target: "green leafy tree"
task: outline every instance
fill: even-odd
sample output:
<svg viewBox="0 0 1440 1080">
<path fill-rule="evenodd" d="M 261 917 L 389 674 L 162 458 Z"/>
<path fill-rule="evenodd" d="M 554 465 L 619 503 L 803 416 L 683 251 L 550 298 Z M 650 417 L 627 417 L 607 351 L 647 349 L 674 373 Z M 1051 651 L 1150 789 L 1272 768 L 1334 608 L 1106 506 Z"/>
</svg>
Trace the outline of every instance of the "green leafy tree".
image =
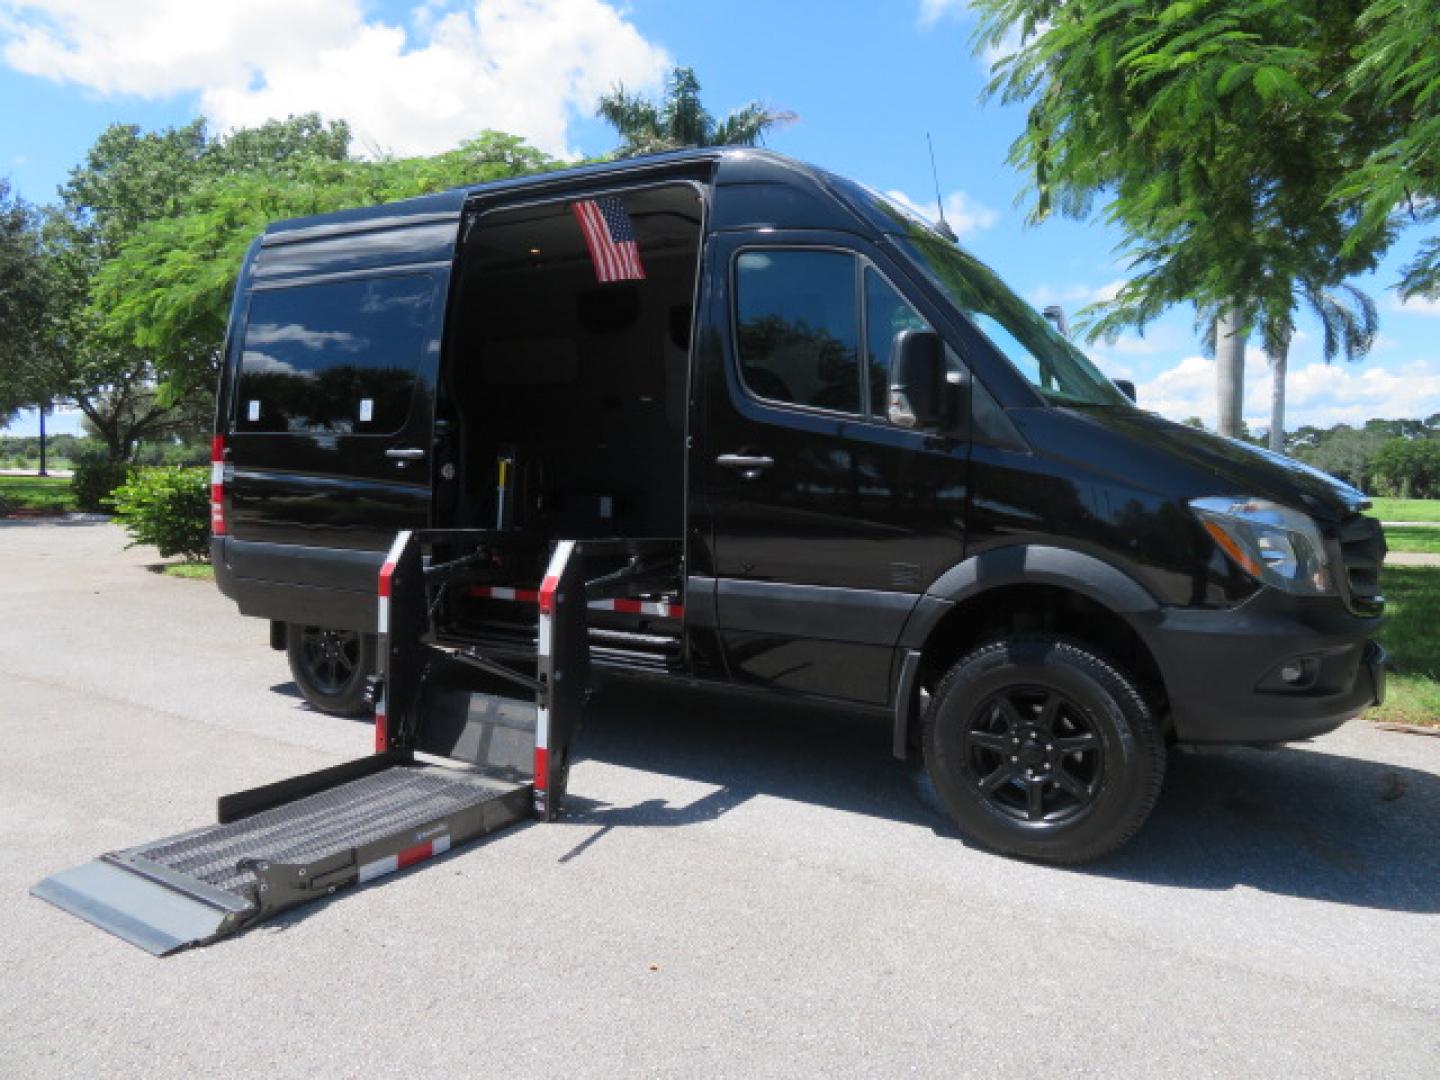
<svg viewBox="0 0 1440 1080">
<path fill-rule="evenodd" d="M 1440 495 L 1440 440 L 1424 440 L 1392 439 L 1381 446 L 1374 456 L 1372 466 L 1377 492 L 1404 498 L 1434 498 Z"/>
<path fill-rule="evenodd" d="M 1287 448 L 1300 460 L 1342 480 L 1361 490 L 1369 490 L 1373 485 L 1373 463 L 1376 455 L 1389 438 L 1385 433 L 1341 424 L 1326 430 L 1311 429 L 1312 433 L 1303 441 L 1291 440 Z"/>
<path fill-rule="evenodd" d="M 156 223 L 173 219 L 200 189 L 227 177 L 246 176 L 263 167 L 271 176 L 292 176 L 314 162 L 341 163 L 346 157 L 350 134 L 344 124 L 326 123 L 312 113 L 211 139 L 202 120 L 156 132 L 144 132 L 134 125 L 113 124 L 103 132 L 61 189 L 61 204 L 47 213 L 36 229 L 46 301 L 42 324 L 34 331 L 24 369 L 33 400 L 70 400 L 85 414 L 87 427 L 104 442 L 111 460 L 128 461 L 141 441 L 203 428 L 212 400 L 213 378 L 197 374 L 213 371 L 219 339 L 175 338 L 163 343 L 170 352 L 158 352 L 153 344 L 111 332 L 109 311 L 94 301 L 99 276 L 139 236 Z M 190 375 L 158 384 L 165 372 Z"/>
<path fill-rule="evenodd" d="M 1440 47 L 1440 5 L 1403 0 L 1371 0 L 1358 19 L 1360 39 L 1354 50 L 1355 65 L 1348 75 L 1351 108 L 1364 113 L 1365 122 L 1353 130 L 1363 141 L 1356 151 L 1363 164 L 1339 185 L 1337 196 L 1363 200 L 1366 211 L 1349 245 L 1354 249 L 1391 230 L 1408 224 L 1431 225 L 1440 219 Z M 1440 238 L 1428 237 L 1402 272 L 1400 290 L 1403 296 L 1440 297 Z"/>
<path fill-rule="evenodd" d="M 996 65 L 987 93 L 1028 107 L 1026 129 L 1012 147 L 1011 160 L 1031 176 L 1032 221 L 1055 212 L 1084 217 L 1103 199 L 1103 218 L 1122 229 L 1132 276 L 1113 302 L 1089 311 L 1091 338 L 1146 324 L 1175 303 L 1194 303 L 1217 326 L 1220 430 L 1239 435 L 1244 341 L 1259 330 L 1273 358 L 1288 352 L 1295 310 L 1302 297 L 1322 294 L 1374 264 L 1390 233 L 1379 229 L 1367 242 L 1345 245 L 1360 211 L 1357 200 L 1334 196 L 1357 137 L 1349 129 L 1354 117 L 1342 107 L 1359 0 L 976 0 L 982 16 L 977 41 L 993 46 L 1017 31 L 1024 44 Z"/>
<path fill-rule="evenodd" d="M 702 106 L 700 82 L 690 67 L 675 67 L 669 76 L 663 98 L 658 104 L 628 92 L 620 85 L 601 98 L 596 114 L 614 126 L 622 141 L 617 155 L 625 157 L 691 147 L 726 145 L 752 146 L 762 142 L 766 132 L 797 119 L 793 112 L 772 109 L 757 102 L 751 102 L 718 121 Z"/>
<path fill-rule="evenodd" d="M 33 209 L 13 192 L 8 181 L 0 177 L 0 425 L 8 421 L 20 408 L 38 406 L 46 400 L 44 387 L 39 377 L 40 351 L 44 346 L 51 307 L 51 288 L 39 235 L 38 219 Z"/>
</svg>

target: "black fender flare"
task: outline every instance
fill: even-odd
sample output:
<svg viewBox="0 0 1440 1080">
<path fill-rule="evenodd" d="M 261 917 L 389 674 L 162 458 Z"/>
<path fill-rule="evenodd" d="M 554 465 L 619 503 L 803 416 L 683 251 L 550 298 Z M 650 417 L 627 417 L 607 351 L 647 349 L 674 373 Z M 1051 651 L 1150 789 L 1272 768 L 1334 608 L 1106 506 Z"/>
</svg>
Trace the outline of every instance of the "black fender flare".
<svg viewBox="0 0 1440 1080">
<path fill-rule="evenodd" d="M 1134 623 L 1136 616 L 1160 611 L 1161 602 L 1135 578 L 1104 560 L 1081 551 L 1047 545 L 1019 544 L 989 549 L 967 558 L 942 574 L 929 587 L 912 612 L 900 635 L 898 663 L 895 668 L 893 754 L 902 759 L 908 756 L 909 733 L 917 711 L 916 679 L 924 646 L 945 615 L 957 605 L 993 589 L 1016 584 L 1041 584 L 1059 587 L 1081 594 Z"/>
</svg>

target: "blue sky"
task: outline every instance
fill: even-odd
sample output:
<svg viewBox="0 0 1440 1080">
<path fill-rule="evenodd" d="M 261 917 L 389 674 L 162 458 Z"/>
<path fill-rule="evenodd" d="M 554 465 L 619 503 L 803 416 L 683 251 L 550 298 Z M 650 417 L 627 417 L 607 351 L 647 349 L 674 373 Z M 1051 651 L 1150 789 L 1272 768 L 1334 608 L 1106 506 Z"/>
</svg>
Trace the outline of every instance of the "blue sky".
<svg viewBox="0 0 1440 1080">
<path fill-rule="evenodd" d="M 1100 224 L 1055 220 L 1029 228 L 1015 202 L 1024 180 L 1004 160 L 1023 118 L 1020 110 L 978 103 L 987 61 L 970 50 L 972 19 L 963 0 L 830 1 L 520 0 L 0 0 L 0 170 L 30 202 L 46 203 L 106 124 L 117 121 L 155 128 L 207 114 L 220 129 L 313 109 L 351 121 L 360 151 L 436 152 L 487 126 L 514 131 L 555 154 L 599 153 L 614 145 L 610 130 L 591 116 L 595 96 L 618 80 L 635 89 L 655 89 L 671 62 L 695 67 L 712 110 L 722 113 L 754 98 L 799 113 L 800 120 L 771 138 L 773 148 L 903 195 L 931 212 L 935 201 L 924 137 L 930 131 L 949 215 L 965 243 L 1036 304 L 1060 302 L 1072 312 L 1123 282 L 1126 268 L 1113 255 L 1120 236 Z M 1303 319 L 1291 356 L 1289 426 L 1440 413 L 1440 303 L 1400 305 L 1390 288 L 1419 237 L 1409 235 L 1375 276 L 1358 283 L 1379 301 L 1383 332 L 1371 356 L 1359 364 L 1322 365 L 1316 328 Z M 1189 309 L 1179 309 L 1145 331 L 1090 350 L 1109 374 L 1137 381 L 1143 404 L 1176 418 L 1214 415 L 1213 364 L 1200 356 Z M 1268 374 L 1260 354 L 1251 352 L 1245 414 L 1254 427 L 1268 423 Z M 61 415 L 51 427 L 75 431 L 78 420 Z M 33 433 L 34 417 L 24 417 L 10 431 Z"/>
</svg>

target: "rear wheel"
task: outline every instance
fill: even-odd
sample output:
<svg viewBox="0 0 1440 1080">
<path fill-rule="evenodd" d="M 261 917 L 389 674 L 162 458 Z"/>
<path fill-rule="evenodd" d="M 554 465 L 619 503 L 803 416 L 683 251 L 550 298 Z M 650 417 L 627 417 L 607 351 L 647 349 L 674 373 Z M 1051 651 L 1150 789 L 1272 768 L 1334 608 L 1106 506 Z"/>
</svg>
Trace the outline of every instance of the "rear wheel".
<svg viewBox="0 0 1440 1080">
<path fill-rule="evenodd" d="M 366 679 L 370 672 L 372 649 L 366 637 L 357 631 L 345 631 L 289 623 L 286 635 L 286 651 L 292 675 L 306 701 L 319 711 L 338 716 L 359 716 L 371 711 L 366 696 Z"/>
<path fill-rule="evenodd" d="M 1165 741 L 1151 710 L 1133 682 L 1101 656 L 1082 645 L 1049 637 L 992 642 L 975 650 L 956 663 L 938 687 L 926 715 L 923 737 L 927 772 L 963 834 L 996 851 L 1045 862 L 1071 864 L 1094 860 L 1127 842 L 1147 819 L 1162 786 L 1165 763 Z"/>
</svg>

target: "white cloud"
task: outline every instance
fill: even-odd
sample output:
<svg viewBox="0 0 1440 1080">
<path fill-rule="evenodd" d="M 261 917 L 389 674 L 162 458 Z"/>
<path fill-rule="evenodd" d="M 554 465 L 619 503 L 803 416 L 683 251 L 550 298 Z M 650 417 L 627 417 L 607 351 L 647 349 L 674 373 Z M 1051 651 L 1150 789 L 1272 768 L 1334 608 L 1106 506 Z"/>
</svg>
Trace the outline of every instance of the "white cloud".
<svg viewBox="0 0 1440 1080">
<path fill-rule="evenodd" d="M 969 15 L 970 5 L 968 0 L 919 0 L 917 22 L 920 27 L 928 29 L 949 18 L 964 18 Z M 1023 37 L 1018 26 L 1013 26 L 998 42 L 985 44 L 978 52 L 985 72 L 989 73 L 995 64 L 1019 51 L 1027 39 Z M 1044 33 L 1051 25 L 1047 22 L 1040 22 L 1031 37 Z"/>
<path fill-rule="evenodd" d="M 1429 316 L 1440 316 L 1440 297 L 1427 299 L 1422 297 L 1416 297 L 1404 300 L 1392 294 L 1388 305 L 1389 309 L 1397 313 L 1414 314 Z"/>
<path fill-rule="evenodd" d="M 109 95 L 129 94 L 154 99 L 197 93 L 202 111 L 222 130 L 310 110 L 350 121 L 362 148 L 405 154 L 438 152 L 488 127 L 519 134 L 551 154 L 574 155 L 566 137 L 571 118 L 590 113 L 598 96 L 619 81 L 636 90 L 654 87 L 672 61 L 664 50 L 645 39 L 617 8 L 601 0 L 422 0 L 410 10 L 410 30 L 370 16 L 363 0 L 16 0 L 0 0 L 0 56 L 14 69 Z"/>
<path fill-rule="evenodd" d="M 1424 417 L 1440 411 L 1440 363 L 1420 361 L 1396 367 L 1314 362 L 1290 369 L 1287 381 L 1286 428 L 1292 430 L 1306 424 L 1327 427 L 1341 422 L 1358 425 L 1372 418 Z M 1190 356 L 1137 387 L 1141 406 L 1178 421 L 1197 415 L 1213 427 L 1216 417 L 1215 361 L 1199 356 Z M 1270 373 L 1261 353 L 1247 349 L 1244 417 L 1252 430 L 1269 427 Z"/>
<path fill-rule="evenodd" d="M 1101 286 L 1094 291 L 1092 302 L 1109 302 L 1114 300 L 1121 290 L 1128 283 L 1126 278 L 1118 278 Z"/>
<path fill-rule="evenodd" d="M 976 202 L 963 191 L 958 190 L 944 196 L 943 203 L 946 220 L 958 236 L 964 236 L 975 231 L 990 227 L 998 221 L 998 212 Z M 897 189 L 885 190 L 884 195 L 911 212 L 929 221 L 935 221 L 935 204 L 931 202 L 923 204 Z"/>
<path fill-rule="evenodd" d="M 1040 308 L 1052 304 L 1080 307 L 1113 300 L 1128 281 L 1124 278 L 1119 278 L 1098 287 L 1086 284 L 1072 284 L 1061 286 L 1042 284 L 1029 293 L 1029 298 L 1033 306 Z"/>
<path fill-rule="evenodd" d="M 1155 337 L 1148 338 L 1137 334 L 1125 334 L 1120 336 L 1113 342 L 1107 343 L 1105 347 L 1118 353 L 1136 356 L 1145 356 L 1154 355 L 1167 347 Z"/>
<path fill-rule="evenodd" d="M 964 14 L 967 10 L 967 0 L 920 0 L 919 6 L 918 19 L 922 26 L 929 26 L 934 24 L 947 16 Z"/>
</svg>

